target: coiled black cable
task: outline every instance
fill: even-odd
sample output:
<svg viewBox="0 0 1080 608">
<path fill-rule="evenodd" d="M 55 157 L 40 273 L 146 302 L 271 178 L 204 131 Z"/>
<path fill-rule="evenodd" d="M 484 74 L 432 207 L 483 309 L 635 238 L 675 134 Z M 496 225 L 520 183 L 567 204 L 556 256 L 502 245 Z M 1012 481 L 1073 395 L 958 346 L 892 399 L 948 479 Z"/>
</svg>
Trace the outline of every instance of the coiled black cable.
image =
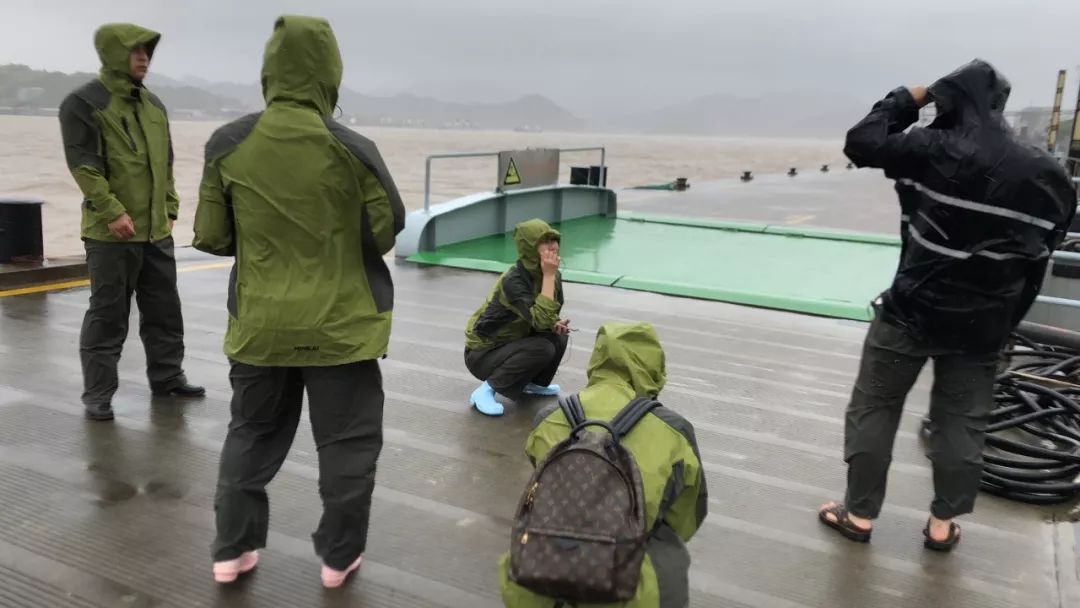
<svg viewBox="0 0 1080 608">
<path fill-rule="evenodd" d="M 1080 390 L 1069 385 L 1080 385 L 1080 351 L 1075 348 L 1075 334 L 1060 341 L 1074 348 L 1044 343 L 1056 337 L 1043 326 L 1034 334 L 1022 331 L 1013 339 L 1016 346 L 1002 353 L 1007 370 L 998 376 L 995 385 L 995 409 L 991 412 L 987 430 L 981 486 L 985 492 L 1021 502 L 1045 505 L 1067 502 L 1080 496 Z"/>
</svg>

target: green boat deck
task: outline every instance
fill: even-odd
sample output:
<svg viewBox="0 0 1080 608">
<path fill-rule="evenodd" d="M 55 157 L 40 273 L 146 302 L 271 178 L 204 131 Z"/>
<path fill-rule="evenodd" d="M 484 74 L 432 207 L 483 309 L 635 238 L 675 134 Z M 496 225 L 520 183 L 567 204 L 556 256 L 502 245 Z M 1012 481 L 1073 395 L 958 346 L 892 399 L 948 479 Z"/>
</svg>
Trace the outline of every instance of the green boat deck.
<svg viewBox="0 0 1080 608">
<path fill-rule="evenodd" d="M 741 224 L 704 219 L 669 217 L 623 212 L 616 218 L 590 217 L 559 223 L 564 280 L 570 281 L 863 321 L 871 319 L 870 302 L 887 287 L 895 271 L 899 254 L 899 240 L 892 237 L 845 233 L 771 225 Z M 516 261 L 517 253 L 512 232 L 450 245 L 409 257 L 414 262 L 501 273 Z"/>
</svg>

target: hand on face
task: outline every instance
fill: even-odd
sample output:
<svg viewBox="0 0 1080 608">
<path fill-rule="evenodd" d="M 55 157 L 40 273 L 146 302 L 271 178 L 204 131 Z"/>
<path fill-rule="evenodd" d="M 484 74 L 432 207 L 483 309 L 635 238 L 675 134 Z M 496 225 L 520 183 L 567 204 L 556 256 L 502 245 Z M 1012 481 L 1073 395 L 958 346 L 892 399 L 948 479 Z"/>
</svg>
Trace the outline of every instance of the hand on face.
<svg viewBox="0 0 1080 608">
<path fill-rule="evenodd" d="M 550 241 L 541 244 L 537 247 L 540 258 L 541 271 L 545 274 L 553 274 L 558 271 L 561 261 L 559 254 L 560 247 L 558 241 Z"/>
</svg>

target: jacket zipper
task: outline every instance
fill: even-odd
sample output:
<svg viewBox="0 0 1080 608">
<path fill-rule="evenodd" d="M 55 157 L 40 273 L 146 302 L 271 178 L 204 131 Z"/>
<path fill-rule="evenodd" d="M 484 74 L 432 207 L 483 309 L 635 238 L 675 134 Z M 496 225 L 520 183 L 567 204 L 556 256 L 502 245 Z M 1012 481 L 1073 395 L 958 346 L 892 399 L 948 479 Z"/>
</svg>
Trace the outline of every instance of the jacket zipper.
<svg viewBox="0 0 1080 608">
<path fill-rule="evenodd" d="M 610 544 L 626 544 L 630 542 L 634 542 L 634 539 L 624 540 L 614 537 L 596 534 L 581 533 L 542 528 L 532 528 L 525 533 L 522 544 L 527 544 L 527 539 L 530 532 L 535 535 L 603 543 Z"/>
<path fill-rule="evenodd" d="M 148 241 L 153 243 L 153 195 L 152 191 L 147 203 L 148 207 Z M 148 136 L 141 122 L 139 110 L 140 99 L 137 99 L 134 104 L 133 111 L 136 124 L 144 136 L 144 141 L 149 142 Z M 148 169 L 150 170 L 152 187 L 154 178 L 152 166 L 152 160 L 150 157 L 150 146 L 147 145 L 146 150 Z M 133 138 L 132 143 L 133 151 L 136 149 Z"/>
<path fill-rule="evenodd" d="M 128 138 L 131 149 L 133 153 L 137 153 L 137 149 L 135 141 L 131 132 L 129 126 L 126 116 L 121 117 L 122 125 L 126 134 Z"/>
</svg>

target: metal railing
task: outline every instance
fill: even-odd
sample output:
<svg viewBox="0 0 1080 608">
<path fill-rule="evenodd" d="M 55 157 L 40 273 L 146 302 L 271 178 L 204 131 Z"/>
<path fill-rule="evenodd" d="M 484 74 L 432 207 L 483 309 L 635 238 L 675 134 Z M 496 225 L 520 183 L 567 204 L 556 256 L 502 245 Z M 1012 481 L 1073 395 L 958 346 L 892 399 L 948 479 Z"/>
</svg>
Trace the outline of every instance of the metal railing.
<svg viewBox="0 0 1080 608">
<path fill-rule="evenodd" d="M 1073 299 L 1040 295 L 1036 297 L 1036 302 L 1049 305 L 1080 309 L 1080 301 Z"/>
<path fill-rule="evenodd" d="M 426 160 L 425 177 L 424 211 L 428 212 L 430 208 L 431 179 L 432 169 L 432 161 L 438 159 L 449 159 L 454 158 L 458 159 L 465 158 L 471 158 L 498 157 L 499 152 L 483 152 L 479 153 L 459 153 L 437 154 L 428 156 Z"/>
<path fill-rule="evenodd" d="M 1035 301 L 1047 305 L 1080 309 L 1080 300 L 1052 296 L 1038 295 Z M 1056 251 L 1051 254 L 1051 260 L 1056 261 L 1080 262 L 1080 253 L 1063 251 Z M 1069 233 L 1071 236 L 1077 233 Z"/>
<path fill-rule="evenodd" d="M 425 178 L 424 211 L 428 213 L 430 209 L 432 160 L 448 159 L 499 157 L 501 151 L 491 152 L 453 153 L 436 154 L 426 157 Z M 601 175 L 606 174 L 606 147 L 582 147 L 580 148 L 559 148 L 560 155 L 564 153 L 589 152 L 600 151 L 600 159 Z"/>
</svg>

